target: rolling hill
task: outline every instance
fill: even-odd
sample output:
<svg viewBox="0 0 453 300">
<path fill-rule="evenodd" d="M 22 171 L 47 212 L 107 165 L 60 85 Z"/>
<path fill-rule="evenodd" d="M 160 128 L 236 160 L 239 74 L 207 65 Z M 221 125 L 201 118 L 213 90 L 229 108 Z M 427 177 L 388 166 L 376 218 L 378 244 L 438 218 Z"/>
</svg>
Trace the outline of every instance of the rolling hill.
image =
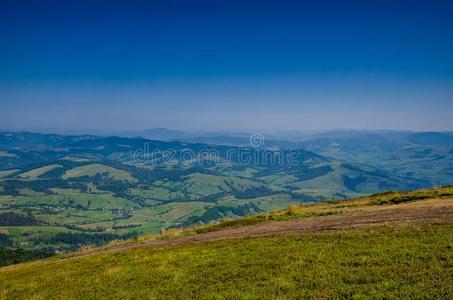
<svg viewBox="0 0 453 300">
<path fill-rule="evenodd" d="M 150 235 L 133 240 L 113 243 L 105 247 L 89 249 L 33 262 L 0 268 L 0 298 L 58 298 L 64 299 L 125 298 L 229 298 L 246 297 L 250 299 L 323 298 L 411 298 L 450 299 L 453 295 L 451 271 L 453 230 L 453 191 L 451 186 L 439 189 L 408 192 L 391 192 L 350 200 L 333 201 L 310 205 L 294 205 L 282 210 L 180 230 L 171 230 L 160 235 Z"/>
<path fill-rule="evenodd" d="M 321 155 L 302 149 L 284 150 L 224 145 L 210 145 L 193 143 L 153 141 L 141 138 L 49 135 L 26 133 L 1 133 L 0 138 L 0 150 L 9 154 L 0 156 L 0 221 L 13 214 L 16 220 L 14 224 L 3 222 L 0 231 L 7 233 L 16 246 L 24 250 L 42 250 L 48 252 L 71 251 L 86 245 L 99 245 L 115 239 L 123 239 L 173 228 L 209 223 L 221 219 L 259 213 L 293 204 L 354 197 L 389 190 L 405 190 L 431 186 L 431 181 L 409 176 L 402 176 L 361 163 L 354 163 Z M 35 220 L 33 225 L 28 225 L 29 219 Z"/>
<path fill-rule="evenodd" d="M 67 179 L 79 177 L 93 177 L 97 175 L 103 175 L 110 179 L 114 180 L 123 181 L 130 181 L 132 182 L 137 180 L 130 174 L 126 171 L 117 169 L 101 164 L 96 163 L 94 164 L 88 164 L 70 169 L 66 171 L 61 178 L 63 179 Z"/>
</svg>

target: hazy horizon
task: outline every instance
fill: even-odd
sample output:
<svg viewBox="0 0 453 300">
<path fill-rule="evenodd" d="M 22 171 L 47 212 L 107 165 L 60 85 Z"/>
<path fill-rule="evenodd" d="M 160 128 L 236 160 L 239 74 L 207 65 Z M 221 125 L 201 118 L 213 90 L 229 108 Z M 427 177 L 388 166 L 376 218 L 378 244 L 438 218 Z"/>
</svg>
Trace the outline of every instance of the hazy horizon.
<svg viewBox="0 0 453 300">
<path fill-rule="evenodd" d="M 235 130 L 229 129 L 207 130 L 191 130 L 176 128 L 168 128 L 162 127 L 126 130 L 122 129 L 108 129 L 104 130 L 94 129 L 75 129 L 53 128 L 44 128 L 40 129 L 34 128 L 0 128 L 0 132 L 7 133 L 16 133 L 23 132 L 39 134 L 53 134 L 71 136 L 87 135 L 108 137 L 109 136 L 150 138 L 149 135 L 154 139 L 161 140 L 178 140 L 186 138 L 221 137 L 221 136 L 240 137 L 247 138 L 256 134 L 261 135 L 266 139 L 288 141 L 316 137 L 323 134 L 332 134 L 339 133 L 352 134 L 356 133 L 361 134 L 384 134 L 393 133 L 397 134 L 412 133 L 436 133 L 453 134 L 453 130 L 414 130 L 392 129 L 362 129 L 340 128 L 304 130 L 292 129 L 264 129 L 248 128 Z M 162 135 L 161 139 L 154 136 L 156 136 Z"/>
</svg>

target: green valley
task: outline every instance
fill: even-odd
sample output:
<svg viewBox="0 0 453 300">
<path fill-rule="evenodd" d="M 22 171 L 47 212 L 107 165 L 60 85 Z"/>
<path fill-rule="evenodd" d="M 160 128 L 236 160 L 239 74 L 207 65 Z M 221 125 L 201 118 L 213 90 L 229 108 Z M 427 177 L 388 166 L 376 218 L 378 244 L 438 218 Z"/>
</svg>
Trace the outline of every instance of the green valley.
<svg viewBox="0 0 453 300">
<path fill-rule="evenodd" d="M 283 208 L 289 205 L 355 197 L 391 190 L 405 190 L 432 186 L 417 178 L 399 176 L 368 165 L 348 162 L 319 155 L 302 149 L 294 150 L 280 150 L 250 147 L 155 141 L 139 138 L 52 135 L 25 133 L 1 133 L 0 138 L 0 149 L 4 149 L 0 158 L 0 233 L 7 238 L 11 249 L 49 254 L 71 251 L 87 246 L 99 246 L 114 240 L 128 239 L 146 234 L 154 234 L 164 230 L 213 223 L 223 219 L 252 215 Z"/>
<path fill-rule="evenodd" d="M 390 192 L 349 200 L 338 200 L 309 205 L 292 205 L 288 208 L 246 217 L 228 220 L 216 224 L 170 230 L 160 235 L 148 235 L 132 240 L 112 243 L 104 247 L 88 249 L 32 262 L 0 268 L 0 298 L 71 299 L 134 298 L 163 299 L 186 298 L 210 299 L 214 298 L 283 299 L 312 298 L 413 298 L 448 299 L 453 296 L 451 263 L 453 259 L 453 187 L 407 192 Z"/>
</svg>

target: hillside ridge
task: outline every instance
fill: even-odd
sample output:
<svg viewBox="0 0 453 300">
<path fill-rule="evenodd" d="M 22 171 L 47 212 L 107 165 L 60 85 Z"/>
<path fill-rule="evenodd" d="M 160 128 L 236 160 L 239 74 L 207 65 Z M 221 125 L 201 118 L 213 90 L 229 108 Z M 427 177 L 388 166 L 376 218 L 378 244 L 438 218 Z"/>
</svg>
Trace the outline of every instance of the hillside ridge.
<svg viewBox="0 0 453 300">
<path fill-rule="evenodd" d="M 218 223 L 181 229 L 171 229 L 164 233 L 111 244 L 106 246 L 0 268 L 0 299 L 117 299 L 212 299 L 216 298 L 235 299 L 241 298 L 254 299 L 342 298 L 449 299 L 453 296 L 451 262 L 453 258 L 453 186 L 435 189 L 406 192 L 388 192 L 350 200 L 340 200 L 308 205 L 292 205 L 286 209 L 222 221 Z"/>
<path fill-rule="evenodd" d="M 92 255 L 106 254 L 141 248 L 210 242 L 216 241 L 286 234 L 306 234 L 330 231 L 355 230 L 376 226 L 401 225 L 423 225 L 436 224 L 440 225 L 453 224 L 453 186 L 447 186 L 436 189 L 412 191 L 406 192 L 388 192 L 347 200 L 340 200 L 304 205 L 292 205 L 286 209 L 234 219 L 224 220 L 214 224 L 169 230 L 157 235 L 150 235 L 137 238 L 97 248 L 87 248 L 83 251 L 62 255 L 58 259 L 76 259 Z"/>
</svg>

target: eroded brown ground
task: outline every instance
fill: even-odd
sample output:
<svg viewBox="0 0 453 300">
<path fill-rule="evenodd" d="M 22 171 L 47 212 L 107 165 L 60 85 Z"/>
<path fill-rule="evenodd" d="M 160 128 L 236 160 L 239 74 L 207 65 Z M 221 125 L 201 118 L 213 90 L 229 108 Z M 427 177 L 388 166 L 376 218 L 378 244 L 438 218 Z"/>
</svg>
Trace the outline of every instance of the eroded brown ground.
<svg viewBox="0 0 453 300">
<path fill-rule="evenodd" d="M 367 227 L 372 226 L 378 226 L 396 224 L 413 224 L 417 225 L 430 224 L 453 224 L 453 199 L 433 199 L 409 203 L 378 206 L 353 207 L 342 209 L 343 213 L 339 215 L 305 218 L 289 221 L 273 221 L 234 228 L 227 229 L 196 235 L 164 240 L 153 241 L 140 244 L 119 245 L 115 247 L 91 253 L 87 253 L 78 255 L 68 259 L 97 254 L 103 254 L 132 249 L 148 247 L 155 247 L 167 245 L 177 245 L 185 243 L 196 243 L 220 240 L 262 236 L 278 234 L 303 234 L 336 230 L 347 230 Z"/>
</svg>

